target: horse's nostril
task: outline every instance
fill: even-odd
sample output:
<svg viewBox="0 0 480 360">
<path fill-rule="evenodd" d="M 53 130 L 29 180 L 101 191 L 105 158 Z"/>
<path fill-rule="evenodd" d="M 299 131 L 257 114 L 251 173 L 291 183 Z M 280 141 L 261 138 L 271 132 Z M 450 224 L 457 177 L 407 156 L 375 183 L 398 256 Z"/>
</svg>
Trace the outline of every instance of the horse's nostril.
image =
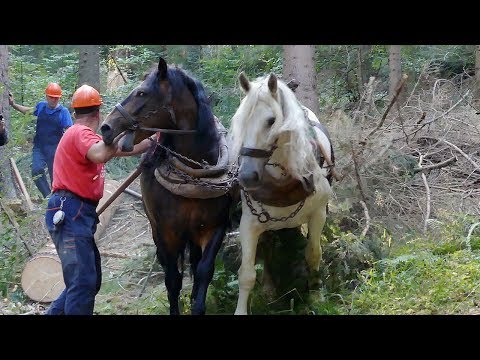
<svg viewBox="0 0 480 360">
<path fill-rule="evenodd" d="M 103 124 L 100 129 L 101 133 L 104 135 L 108 134 L 111 130 L 110 126 L 107 124 Z"/>
<path fill-rule="evenodd" d="M 259 176 L 258 172 L 254 171 L 252 175 L 252 180 L 256 182 L 257 181 L 259 181 Z"/>
</svg>

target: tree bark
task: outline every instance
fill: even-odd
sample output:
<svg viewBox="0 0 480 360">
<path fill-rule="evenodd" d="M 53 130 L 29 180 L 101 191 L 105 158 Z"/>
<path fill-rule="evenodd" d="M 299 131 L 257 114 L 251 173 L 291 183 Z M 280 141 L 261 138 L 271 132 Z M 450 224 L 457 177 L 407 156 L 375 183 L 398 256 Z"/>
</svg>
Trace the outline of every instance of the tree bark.
<svg viewBox="0 0 480 360">
<path fill-rule="evenodd" d="M 317 91 L 317 87 L 315 65 L 315 45 L 283 45 L 283 77 L 286 83 L 294 78 L 300 83 L 296 91 L 296 95 L 299 101 L 314 112 L 318 117 L 319 111 L 319 105 Z"/>
<path fill-rule="evenodd" d="M 12 144 L 12 134 L 10 124 L 10 109 L 8 101 L 9 87 L 8 64 L 8 45 L 0 45 L 0 113 L 2 113 L 4 117 L 9 138 L 9 144 Z M 16 194 L 10 163 L 8 151 L 9 149 L 8 144 L 0 147 L 0 191 L 5 199 L 11 199 L 16 198 Z"/>
<path fill-rule="evenodd" d="M 389 48 L 389 68 L 390 72 L 389 79 L 389 96 L 391 100 L 395 95 L 396 87 L 401 79 L 402 75 L 401 62 L 401 45 L 391 45 Z M 404 96 L 405 92 L 401 92 L 397 101 L 398 106 L 404 103 L 405 98 Z"/>
<path fill-rule="evenodd" d="M 79 81 L 78 86 L 85 84 L 92 86 L 100 92 L 103 90 L 100 87 L 100 69 L 99 65 L 100 57 L 100 45 L 79 45 Z"/>
<path fill-rule="evenodd" d="M 367 59 L 370 51 L 373 45 L 359 45 L 357 50 L 358 52 L 357 78 L 359 95 L 361 97 L 364 90 L 365 85 L 368 81 L 371 73 L 371 67 L 370 63 Z"/>
<path fill-rule="evenodd" d="M 476 49 L 475 54 L 476 55 L 475 59 L 475 90 L 474 97 L 476 104 L 480 104 L 480 45 L 476 45 Z"/>
</svg>

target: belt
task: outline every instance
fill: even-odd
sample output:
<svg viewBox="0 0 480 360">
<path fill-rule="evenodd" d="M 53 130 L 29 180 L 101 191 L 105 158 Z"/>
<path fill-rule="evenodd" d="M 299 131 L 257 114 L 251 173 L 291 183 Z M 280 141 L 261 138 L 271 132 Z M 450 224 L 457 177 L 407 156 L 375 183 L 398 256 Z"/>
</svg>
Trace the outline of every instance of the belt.
<svg viewBox="0 0 480 360">
<path fill-rule="evenodd" d="M 98 205 L 98 201 L 96 201 L 82 197 L 68 190 L 60 189 L 62 190 L 57 190 L 52 193 L 54 194 L 58 194 L 56 195 L 68 197 L 77 198 L 82 201 L 86 203 L 96 207 Z"/>
</svg>

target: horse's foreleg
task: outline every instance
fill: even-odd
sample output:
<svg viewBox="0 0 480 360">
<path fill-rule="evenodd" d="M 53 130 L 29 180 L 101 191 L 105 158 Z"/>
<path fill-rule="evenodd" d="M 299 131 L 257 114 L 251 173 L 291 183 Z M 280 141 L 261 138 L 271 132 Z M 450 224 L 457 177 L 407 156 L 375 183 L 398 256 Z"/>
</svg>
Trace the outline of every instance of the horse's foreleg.
<svg viewBox="0 0 480 360">
<path fill-rule="evenodd" d="M 168 298 L 170 306 L 170 315 L 180 315 L 179 306 L 179 299 L 180 291 L 182 287 L 183 274 L 179 271 L 178 266 L 178 260 L 179 256 L 178 252 L 173 254 L 167 254 L 165 257 L 164 272 L 165 270 L 165 285 L 167 289 L 168 294 Z M 158 257 L 158 251 L 157 254 Z"/>
<path fill-rule="evenodd" d="M 192 315 L 205 315 L 206 305 L 205 303 L 208 287 L 213 277 L 216 256 L 219 250 L 226 231 L 226 226 L 222 226 L 214 231 L 213 235 L 204 250 L 196 268 L 194 275 L 194 289 L 192 292 L 192 297 L 194 297 L 194 302 L 191 311 Z"/>
<path fill-rule="evenodd" d="M 308 222 L 308 242 L 305 251 L 305 257 L 308 265 L 311 271 L 319 271 L 320 263 L 322 259 L 321 236 L 322 232 L 326 219 L 326 206 L 319 206 L 317 210 L 313 213 Z"/>
<path fill-rule="evenodd" d="M 259 235 L 261 234 L 261 231 L 254 229 L 250 221 L 246 220 L 246 216 L 242 216 L 239 228 L 239 238 L 240 238 L 242 254 L 241 265 L 238 272 L 239 294 L 235 315 L 247 315 L 248 298 L 250 293 L 254 286 L 256 277 L 256 272 L 254 267 L 255 263 L 256 253 Z"/>
</svg>

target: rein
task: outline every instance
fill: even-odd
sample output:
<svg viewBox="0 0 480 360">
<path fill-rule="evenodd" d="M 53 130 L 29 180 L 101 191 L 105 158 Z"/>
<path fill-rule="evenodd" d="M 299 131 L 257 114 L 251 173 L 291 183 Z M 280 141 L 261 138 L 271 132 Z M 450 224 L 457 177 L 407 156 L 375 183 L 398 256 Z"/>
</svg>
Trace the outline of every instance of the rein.
<svg viewBox="0 0 480 360">
<path fill-rule="evenodd" d="M 130 123 L 128 130 L 134 131 L 139 130 L 145 130 L 149 131 L 158 132 L 159 131 L 163 133 L 180 134 L 188 134 L 195 133 L 197 130 L 188 130 L 172 129 L 156 128 L 144 127 L 140 126 L 138 121 L 129 114 L 123 107 L 120 103 L 116 103 L 115 107 L 125 119 L 129 121 Z M 164 107 L 165 110 L 168 111 L 174 124 L 176 124 L 175 115 L 173 109 L 170 107 Z"/>
</svg>

